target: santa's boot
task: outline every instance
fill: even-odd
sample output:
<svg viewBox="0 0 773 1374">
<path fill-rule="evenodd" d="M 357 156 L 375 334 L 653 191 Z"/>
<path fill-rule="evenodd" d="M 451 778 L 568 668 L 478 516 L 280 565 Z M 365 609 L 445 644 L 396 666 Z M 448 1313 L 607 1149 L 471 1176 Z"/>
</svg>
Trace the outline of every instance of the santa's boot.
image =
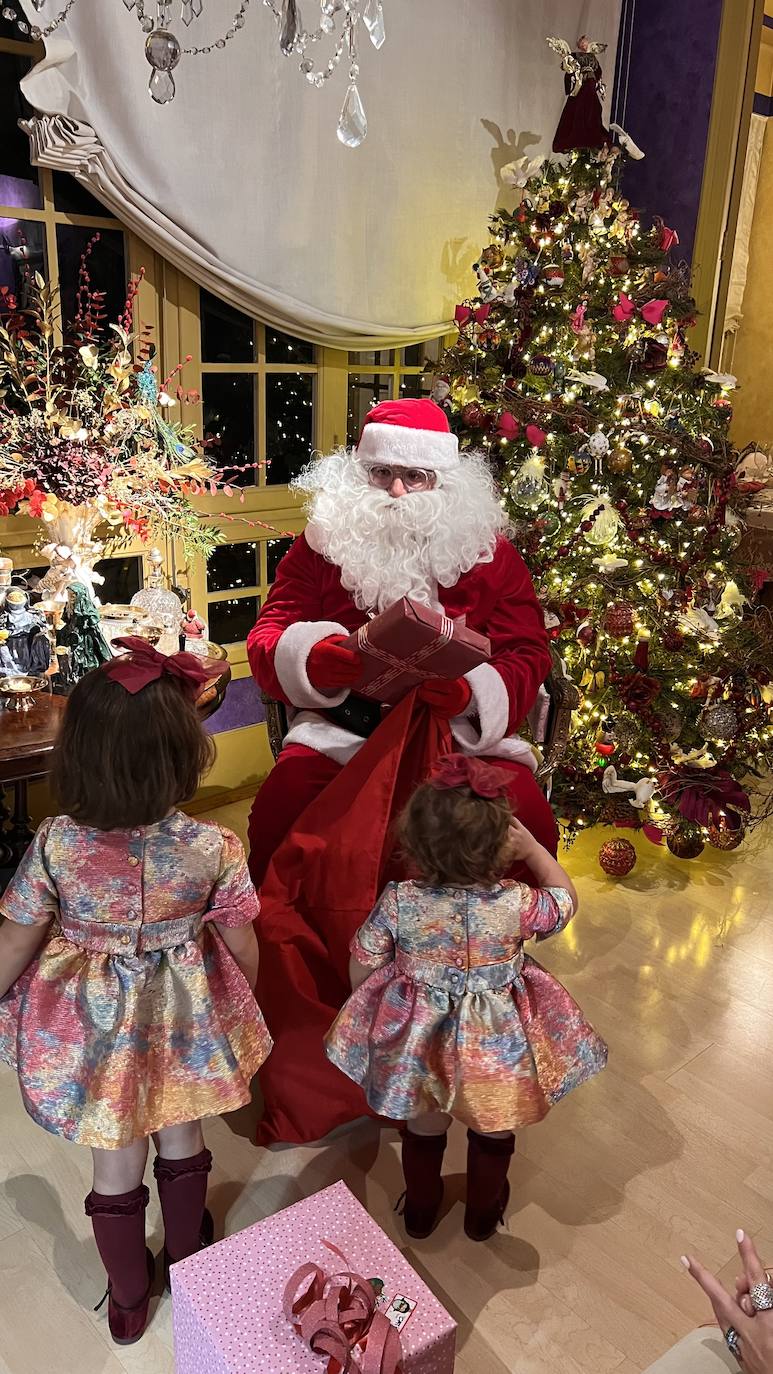
<svg viewBox="0 0 773 1374">
<path fill-rule="evenodd" d="M 513 1134 L 503 1137 L 485 1136 L 470 1130 L 468 1134 L 467 1195 L 464 1226 L 466 1234 L 475 1241 L 485 1241 L 495 1234 L 497 1227 L 503 1220 L 510 1193 L 507 1174 L 515 1146 L 515 1138 Z"/>
<path fill-rule="evenodd" d="M 181 1159 L 168 1159 L 158 1155 L 153 1164 L 165 1229 L 164 1266 L 165 1283 L 169 1287 L 169 1267 L 212 1243 L 214 1231 L 213 1218 L 205 1206 L 208 1178 L 212 1165 L 212 1156 L 209 1150 L 205 1149 L 195 1155 Z"/>
<path fill-rule="evenodd" d="M 108 1277 L 108 1324 L 113 1341 L 120 1344 L 130 1344 L 140 1339 L 147 1326 L 149 1304 L 154 1276 L 154 1260 L 145 1243 L 145 1212 L 149 1196 L 147 1186 L 141 1186 L 122 1195 L 105 1195 L 92 1191 L 85 1200 L 86 1214 L 90 1217 L 97 1246 Z M 103 1305 L 104 1297 L 95 1311 Z"/>
<path fill-rule="evenodd" d="M 444 1190 L 441 1174 L 442 1163 L 447 1141 L 447 1132 L 440 1135 L 419 1135 L 406 1128 L 402 1143 L 402 1163 L 406 1187 L 403 1216 L 406 1231 L 412 1238 L 423 1239 L 430 1235 L 436 1224 Z"/>
</svg>

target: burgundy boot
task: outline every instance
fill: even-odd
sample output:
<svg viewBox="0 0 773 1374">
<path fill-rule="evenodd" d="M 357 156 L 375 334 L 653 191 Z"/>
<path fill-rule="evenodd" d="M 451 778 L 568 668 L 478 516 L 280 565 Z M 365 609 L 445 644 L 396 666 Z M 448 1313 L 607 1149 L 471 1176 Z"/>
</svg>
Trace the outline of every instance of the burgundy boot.
<svg viewBox="0 0 773 1374">
<path fill-rule="evenodd" d="M 464 1229 L 470 1239 L 482 1242 L 494 1235 L 499 1224 L 503 1221 L 510 1194 L 507 1174 L 515 1146 L 514 1134 L 499 1138 L 481 1135 L 471 1130 L 468 1133 L 467 1194 Z"/>
<path fill-rule="evenodd" d="M 403 1217 L 406 1231 L 411 1238 L 423 1239 L 429 1236 L 435 1227 L 444 1192 L 444 1188 L 441 1176 L 442 1163 L 447 1141 L 447 1132 L 440 1135 L 418 1135 L 406 1128 L 402 1142 L 402 1163 L 406 1187 Z"/>
<path fill-rule="evenodd" d="M 154 1162 L 154 1170 L 162 1212 L 165 1232 L 164 1259 L 165 1283 L 169 1287 L 169 1267 L 212 1243 L 214 1232 L 213 1218 L 205 1206 L 208 1178 L 212 1165 L 212 1156 L 209 1150 L 205 1149 L 196 1155 L 182 1159 L 168 1159 L 158 1155 Z"/>
<path fill-rule="evenodd" d="M 108 1277 L 108 1322 L 112 1339 L 119 1344 L 131 1344 L 140 1339 L 147 1326 L 149 1304 L 155 1269 L 152 1255 L 145 1245 L 145 1212 L 149 1196 L 147 1186 L 141 1186 L 123 1195 L 104 1195 L 92 1191 L 85 1200 L 86 1215 L 90 1217 L 97 1246 Z M 104 1297 L 95 1311 L 103 1305 Z"/>
</svg>

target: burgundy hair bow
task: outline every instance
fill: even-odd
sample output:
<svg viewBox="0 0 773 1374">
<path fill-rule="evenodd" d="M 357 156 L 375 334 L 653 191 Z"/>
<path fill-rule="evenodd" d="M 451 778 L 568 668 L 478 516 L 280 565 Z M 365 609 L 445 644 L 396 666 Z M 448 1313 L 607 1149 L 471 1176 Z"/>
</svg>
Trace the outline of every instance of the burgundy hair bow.
<svg viewBox="0 0 773 1374">
<path fill-rule="evenodd" d="M 439 790 L 448 790 L 467 786 L 477 796 L 488 800 L 509 795 L 511 779 L 507 772 L 484 762 L 479 759 L 458 753 L 442 755 L 432 766 L 428 776 L 429 784 Z"/>
<path fill-rule="evenodd" d="M 113 641 L 114 645 L 129 651 L 105 663 L 102 671 L 117 682 L 133 696 L 164 675 L 175 678 L 183 692 L 194 700 L 198 697 L 203 686 L 209 679 L 211 675 L 198 657 L 183 651 L 171 656 L 162 655 L 147 641 L 137 636 L 126 636 Z"/>
<path fill-rule="evenodd" d="M 350 1269 L 328 1276 L 316 1264 L 308 1263 L 297 1270 L 287 1282 L 284 1297 L 284 1313 L 302 1340 L 314 1354 L 327 1357 L 326 1372 L 331 1374 L 399 1374 L 402 1351 L 399 1335 L 376 1305 L 375 1293 L 371 1284 Z M 332 1244 L 322 1242 L 348 1266 L 347 1258 Z"/>
</svg>

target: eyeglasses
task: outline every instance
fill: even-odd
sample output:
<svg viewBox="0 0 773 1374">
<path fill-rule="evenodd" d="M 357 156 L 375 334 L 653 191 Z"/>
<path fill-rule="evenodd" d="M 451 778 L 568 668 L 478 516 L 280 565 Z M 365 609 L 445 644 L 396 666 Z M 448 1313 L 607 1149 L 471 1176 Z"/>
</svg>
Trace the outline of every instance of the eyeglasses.
<svg viewBox="0 0 773 1374">
<path fill-rule="evenodd" d="M 424 491 L 434 488 L 436 481 L 436 473 L 432 470 L 411 467 L 407 468 L 382 465 L 374 465 L 367 468 L 369 484 L 383 490 L 389 490 L 397 478 L 401 480 L 406 490 L 410 492 Z"/>
</svg>

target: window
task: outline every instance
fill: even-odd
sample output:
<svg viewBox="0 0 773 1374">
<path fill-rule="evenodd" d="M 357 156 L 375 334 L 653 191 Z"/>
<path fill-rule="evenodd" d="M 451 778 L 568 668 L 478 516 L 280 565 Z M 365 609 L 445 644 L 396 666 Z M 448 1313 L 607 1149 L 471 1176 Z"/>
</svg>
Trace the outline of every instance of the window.
<svg viewBox="0 0 773 1374">
<path fill-rule="evenodd" d="M 417 398 L 430 394 L 431 382 L 424 369 L 427 362 L 437 361 L 444 345 L 441 340 L 435 340 L 401 349 L 348 353 L 347 442 L 356 443 L 365 418 L 372 406 L 382 401 L 399 397 Z"/>
</svg>

